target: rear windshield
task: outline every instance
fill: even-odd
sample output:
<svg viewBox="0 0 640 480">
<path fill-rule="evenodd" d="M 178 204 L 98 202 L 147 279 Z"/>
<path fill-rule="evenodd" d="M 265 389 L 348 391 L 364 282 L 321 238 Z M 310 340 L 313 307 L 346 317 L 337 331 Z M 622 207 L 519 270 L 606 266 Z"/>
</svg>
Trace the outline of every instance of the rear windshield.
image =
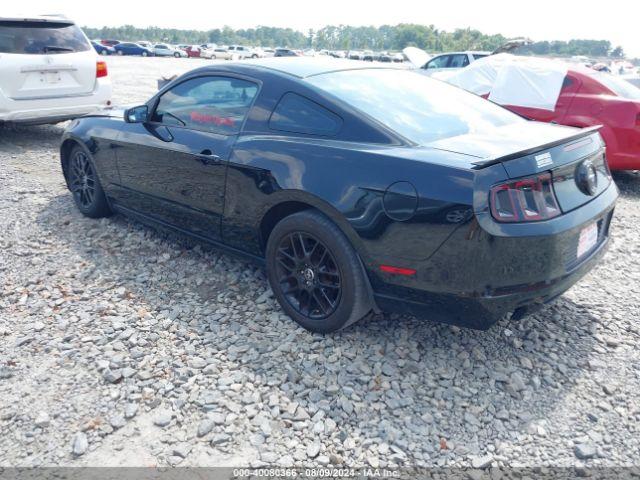
<svg viewBox="0 0 640 480">
<path fill-rule="evenodd" d="M 419 144 L 426 144 L 437 140 L 469 133 L 480 133 L 492 131 L 497 127 L 527 121 L 505 109 L 466 91 L 412 71 L 388 69 L 364 69 L 331 72 L 310 77 L 306 79 L 317 87 L 330 93 L 373 118 L 412 142 Z"/>
<path fill-rule="evenodd" d="M 0 53 L 25 54 L 49 54 L 77 52 L 90 50 L 91 46 L 82 32 L 76 25 L 67 23 L 43 22 L 0 21 Z"/>
<path fill-rule="evenodd" d="M 634 100 L 640 100 L 640 89 L 624 79 L 620 78 L 608 73 L 597 72 L 589 73 L 589 74 L 611 91 L 617 96 Z"/>
</svg>

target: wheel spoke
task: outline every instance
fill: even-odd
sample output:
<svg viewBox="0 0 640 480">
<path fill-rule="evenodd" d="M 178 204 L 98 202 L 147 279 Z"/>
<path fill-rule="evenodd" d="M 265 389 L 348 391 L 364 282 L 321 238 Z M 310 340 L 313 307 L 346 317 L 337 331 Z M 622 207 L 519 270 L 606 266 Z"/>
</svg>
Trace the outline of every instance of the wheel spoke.
<svg viewBox="0 0 640 480">
<path fill-rule="evenodd" d="M 313 293 L 313 297 L 316 303 L 320 308 L 321 309 L 323 314 L 327 314 L 330 310 L 331 308 L 331 304 L 328 309 L 323 303 L 322 299 L 318 293 L 318 292 L 317 288 Z"/>
</svg>

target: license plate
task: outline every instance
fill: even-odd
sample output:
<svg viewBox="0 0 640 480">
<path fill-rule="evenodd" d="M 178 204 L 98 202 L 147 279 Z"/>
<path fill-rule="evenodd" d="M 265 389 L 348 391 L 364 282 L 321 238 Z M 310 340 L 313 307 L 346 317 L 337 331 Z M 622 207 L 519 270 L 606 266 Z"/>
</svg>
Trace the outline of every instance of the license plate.
<svg viewBox="0 0 640 480">
<path fill-rule="evenodd" d="M 61 79 L 60 74 L 57 72 L 47 72 L 43 75 L 45 75 L 45 82 L 49 84 L 53 84 L 58 83 Z"/>
<path fill-rule="evenodd" d="M 577 250 L 577 258 L 579 258 L 585 254 L 589 251 L 596 245 L 598 237 L 598 228 L 596 223 L 594 223 L 581 230 Z"/>
</svg>

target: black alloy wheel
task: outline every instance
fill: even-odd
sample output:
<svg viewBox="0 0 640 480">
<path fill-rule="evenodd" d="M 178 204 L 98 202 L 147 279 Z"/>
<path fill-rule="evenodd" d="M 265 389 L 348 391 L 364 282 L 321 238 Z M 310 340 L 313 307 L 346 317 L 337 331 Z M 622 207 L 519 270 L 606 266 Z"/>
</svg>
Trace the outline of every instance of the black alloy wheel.
<svg viewBox="0 0 640 480">
<path fill-rule="evenodd" d="M 288 315 L 303 327 L 313 332 L 324 333 L 333 332 L 346 327 L 359 320 L 371 310 L 372 303 L 365 271 L 355 250 L 343 232 L 326 216 L 315 210 L 306 210 L 291 215 L 281 220 L 269 235 L 266 249 L 267 275 L 275 297 Z"/>
<path fill-rule="evenodd" d="M 82 151 L 76 151 L 71 161 L 71 190 L 78 205 L 84 209 L 89 208 L 93 203 L 96 192 L 96 176 L 92 166 L 89 161 L 88 156 Z"/>
<path fill-rule="evenodd" d="M 298 313 L 315 320 L 325 318 L 334 313 L 340 300 L 342 287 L 340 270 L 332 254 L 322 242 L 310 233 L 294 232 L 283 237 L 277 250 L 278 282 L 286 299 Z"/>
<path fill-rule="evenodd" d="M 67 166 L 68 184 L 77 207 L 85 216 L 96 218 L 107 216 L 111 213 L 107 200 L 97 175 L 94 164 L 90 156 L 85 150 L 78 146 L 72 150 Z"/>
</svg>

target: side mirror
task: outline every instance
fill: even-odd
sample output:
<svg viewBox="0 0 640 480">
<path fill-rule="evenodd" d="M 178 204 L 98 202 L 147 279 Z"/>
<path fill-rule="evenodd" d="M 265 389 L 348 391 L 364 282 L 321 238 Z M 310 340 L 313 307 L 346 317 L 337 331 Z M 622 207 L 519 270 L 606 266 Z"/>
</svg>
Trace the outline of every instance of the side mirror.
<svg viewBox="0 0 640 480">
<path fill-rule="evenodd" d="M 149 113 L 147 105 L 141 105 L 126 110 L 124 114 L 124 118 L 127 123 L 144 123 L 148 121 L 148 117 Z"/>
</svg>

